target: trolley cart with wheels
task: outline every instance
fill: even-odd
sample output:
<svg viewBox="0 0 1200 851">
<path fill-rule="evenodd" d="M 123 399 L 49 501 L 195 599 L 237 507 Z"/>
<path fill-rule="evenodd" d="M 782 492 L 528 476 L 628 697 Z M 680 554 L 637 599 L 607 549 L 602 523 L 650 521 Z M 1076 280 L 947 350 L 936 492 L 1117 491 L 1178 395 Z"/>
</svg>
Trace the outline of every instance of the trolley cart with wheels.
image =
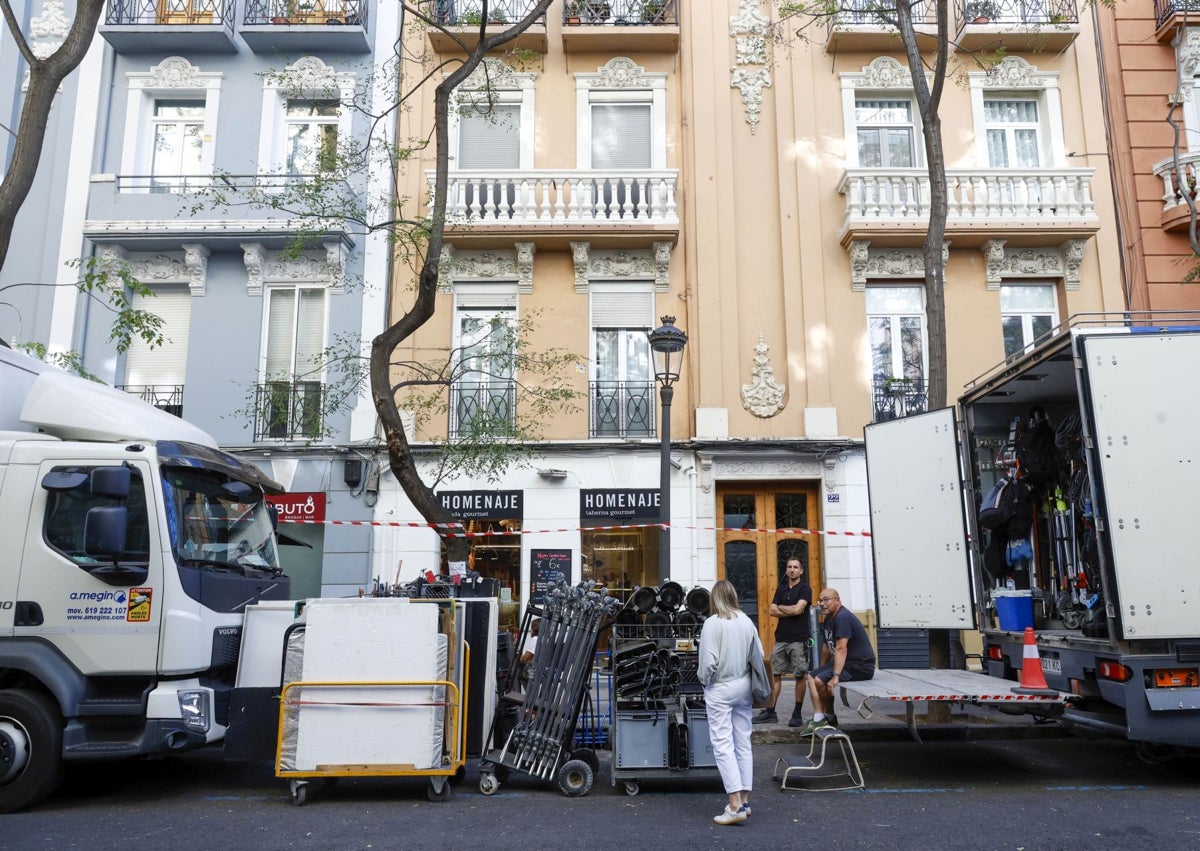
<svg viewBox="0 0 1200 851">
<path fill-rule="evenodd" d="M 463 726 L 458 686 L 447 680 L 398 682 L 296 682 L 285 685 L 281 697 L 279 735 L 275 776 L 289 780 L 292 802 L 299 806 L 306 804 L 309 781 L 314 778 L 420 776 L 429 778 L 428 799 L 437 803 L 449 799 L 451 780 L 461 778 L 465 765 L 465 730 Z M 450 749 L 432 755 L 437 764 L 420 768 L 417 763 L 352 762 L 315 762 L 316 754 L 340 750 L 353 751 L 346 756 L 363 756 L 363 751 L 339 736 L 339 741 L 301 741 L 307 732 L 302 727 L 307 724 L 317 727 L 316 736 L 337 735 L 335 730 L 347 731 L 361 726 L 364 719 L 355 715 L 369 713 L 376 719 L 408 709 L 421 711 L 440 706 L 445 709 L 447 724 L 445 739 Z M 375 750 L 386 751 L 394 739 L 381 730 Z M 431 703 L 430 694 L 445 694 L 443 701 Z"/>
<path fill-rule="evenodd" d="M 450 795 L 450 782 L 462 775 L 465 766 L 467 686 L 470 652 L 463 635 L 462 602 L 450 600 L 370 599 L 311 600 L 304 610 L 304 627 L 290 633 L 285 652 L 275 776 L 289 780 L 294 803 L 304 804 L 311 778 L 414 776 L 427 778 L 429 799 L 442 802 Z"/>
<path fill-rule="evenodd" d="M 485 795 L 494 795 L 512 770 L 543 780 L 556 782 L 565 796 L 578 797 L 589 793 L 599 766 L 595 751 L 586 747 L 575 748 L 575 730 L 592 669 L 597 640 L 601 630 L 609 625 L 620 603 L 592 589 L 595 583 L 583 583 L 573 587 L 560 580 L 547 590 L 545 605 L 541 611 L 528 607 L 522 627 L 522 638 L 515 657 L 519 660 L 533 616 L 540 614 L 541 624 L 531 670 L 524 693 L 511 691 L 501 697 L 493 723 L 491 740 L 494 748 L 480 762 L 480 791 Z"/>
<path fill-rule="evenodd" d="M 710 741 L 702 687 L 698 678 L 698 637 L 708 605 L 707 594 L 688 593 L 689 609 L 678 609 L 683 590 L 669 582 L 656 594 L 654 589 L 639 589 L 618 617 L 611 639 L 612 697 L 612 784 L 622 783 L 627 796 L 638 795 L 641 780 L 687 778 L 720 780 Z"/>
</svg>

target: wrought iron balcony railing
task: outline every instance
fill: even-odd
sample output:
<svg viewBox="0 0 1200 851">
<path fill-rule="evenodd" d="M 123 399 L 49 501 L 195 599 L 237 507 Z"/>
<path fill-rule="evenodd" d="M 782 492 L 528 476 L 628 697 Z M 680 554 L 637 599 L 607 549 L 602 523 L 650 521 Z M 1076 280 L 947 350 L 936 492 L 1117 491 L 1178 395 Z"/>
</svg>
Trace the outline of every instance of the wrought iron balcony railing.
<svg viewBox="0 0 1200 851">
<path fill-rule="evenodd" d="M 435 22 L 448 26 L 477 27 L 483 22 L 482 0 L 435 0 L 431 14 Z M 535 4 L 532 0 L 491 0 L 488 5 L 488 22 L 493 27 L 514 23 L 524 17 Z"/>
<path fill-rule="evenodd" d="M 675 25 L 679 24 L 678 0 L 563 0 L 563 21 L 568 25 L 581 24 L 591 26 L 626 26 L 652 24 Z"/>
<path fill-rule="evenodd" d="M 183 385 L 122 385 L 115 388 L 138 397 L 159 409 L 182 418 L 182 403 Z"/>
<path fill-rule="evenodd" d="M 1075 25 L 1080 22 L 1076 0 L 964 0 L 954 6 L 959 30 L 966 24 L 987 24 L 1005 26 Z"/>
<path fill-rule="evenodd" d="M 366 26 L 369 4 L 364 0 L 247 0 L 244 23 L 248 25 L 264 25 L 268 24 L 283 25 L 336 26 L 344 25 Z"/>
<path fill-rule="evenodd" d="M 455 383 L 450 390 L 450 417 L 449 430 L 452 437 L 462 436 L 469 433 L 496 432 L 501 424 L 511 425 L 514 421 L 516 405 L 516 385 L 514 381 L 502 382 L 498 381 L 491 383 Z"/>
<path fill-rule="evenodd" d="M 1200 22 L 1200 0 L 1155 0 L 1155 13 L 1156 27 L 1162 27 L 1174 14 L 1187 15 L 1190 24 Z"/>
<path fill-rule="evenodd" d="M 450 222 L 515 225 L 528 224 L 544 225 L 552 221 L 572 222 L 678 224 L 675 194 L 677 174 L 674 170 L 645 170 L 610 173 L 587 170 L 539 171 L 456 171 L 449 175 L 447 198 L 447 217 Z M 433 172 L 428 172 L 429 195 L 433 195 Z"/>
<path fill-rule="evenodd" d="M 106 8 L 105 25 L 164 25 L 179 26 L 222 25 L 231 31 L 235 12 L 235 0 L 110 0 Z"/>
<path fill-rule="evenodd" d="M 924 379 L 877 378 L 873 381 L 873 400 L 874 422 L 884 422 L 928 411 L 928 389 Z"/>
<path fill-rule="evenodd" d="M 589 437 L 615 438 L 653 437 L 655 433 L 655 415 L 654 382 L 617 382 L 595 381 L 589 383 L 590 409 Z"/>
<path fill-rule="evenodd" d="M 320 382 L 296 382 L 273 381 L 256 386 L 254 441 L 315 439 L 322 434 L 323 386 Z"/>
</svg>

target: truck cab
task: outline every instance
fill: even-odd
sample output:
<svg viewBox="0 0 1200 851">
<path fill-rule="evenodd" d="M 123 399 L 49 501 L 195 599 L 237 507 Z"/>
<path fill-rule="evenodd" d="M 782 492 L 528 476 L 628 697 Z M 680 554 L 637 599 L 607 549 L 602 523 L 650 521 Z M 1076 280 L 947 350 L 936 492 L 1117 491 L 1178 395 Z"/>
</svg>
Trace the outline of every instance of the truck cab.
<svg viewBox="0 0 1200 851">
<path fill-rule="evenodd" d="M 273 518 L 263 495 L 281 490 L 257 469 L 216 448 L 213 438 L 183 421 L 109 387 L 46 368 L 5 349 L 0 354 L 6 409 L 0 432 L 0 813 L 29 806 L 53 790 L 66 760 L 143 756 L 203 746 L 223 738 L 236 670 L 244 609 L 257 601 L 289 598 L 289 582 L 279 569 Z"/>
</svg>

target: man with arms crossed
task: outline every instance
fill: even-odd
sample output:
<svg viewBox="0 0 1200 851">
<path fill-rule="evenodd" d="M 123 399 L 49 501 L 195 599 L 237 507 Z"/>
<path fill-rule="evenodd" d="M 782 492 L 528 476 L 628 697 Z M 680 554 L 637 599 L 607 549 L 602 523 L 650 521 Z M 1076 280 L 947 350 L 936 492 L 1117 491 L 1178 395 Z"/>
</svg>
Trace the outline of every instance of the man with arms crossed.
<svg viewBox="0 0 1200 851">
<path fill-rule="evenodd" d="M 785 570 L 786 581 L 778 586 L 769 609 L 770 616 L 778 618 L 771 664 L 773 676 L 772 691 L 767 707 L 754 717 L 754 723 L 776 723 L 778 719 L 775 706 L 781 691 L 783 674 L 792 673 L 795 679 L 795 706 L 788 726 L 799 727 L 803 725 L 802 709 L 805 690 L 804 677 L 809 669 L 809 650 L 810 646 L 809 611 L 813 597 L 811 587 L 802 580 L 803 568 L 800 559 L 794 556 L 787 559 Z"/>
</svg>

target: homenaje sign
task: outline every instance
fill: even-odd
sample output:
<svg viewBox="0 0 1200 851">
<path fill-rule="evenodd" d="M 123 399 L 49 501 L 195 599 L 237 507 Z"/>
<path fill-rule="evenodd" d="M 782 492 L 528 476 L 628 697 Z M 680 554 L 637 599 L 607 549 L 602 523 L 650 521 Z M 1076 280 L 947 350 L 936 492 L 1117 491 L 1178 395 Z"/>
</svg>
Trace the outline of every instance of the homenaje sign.
<svg viewBox="0 0 1200 851">
<path fill-rule="evenodd" d="M 623 488 L 619 489 L 581 489 L 580 494 L 580 526 L 587 527 L 614 525 L 633 525 L 659 522 L 661 514 L 661 491 L 653 488 Z"/>
<path fill-rule="evenodd" d="M 569 549 L 551 549 L 535 548 L 530 551 L 530 587 L 529 602 L 541 606 L 550 583 L 560 576 L 570 584 L 572 577 L 572 565 L 573 551 Z"/>
</svg>

